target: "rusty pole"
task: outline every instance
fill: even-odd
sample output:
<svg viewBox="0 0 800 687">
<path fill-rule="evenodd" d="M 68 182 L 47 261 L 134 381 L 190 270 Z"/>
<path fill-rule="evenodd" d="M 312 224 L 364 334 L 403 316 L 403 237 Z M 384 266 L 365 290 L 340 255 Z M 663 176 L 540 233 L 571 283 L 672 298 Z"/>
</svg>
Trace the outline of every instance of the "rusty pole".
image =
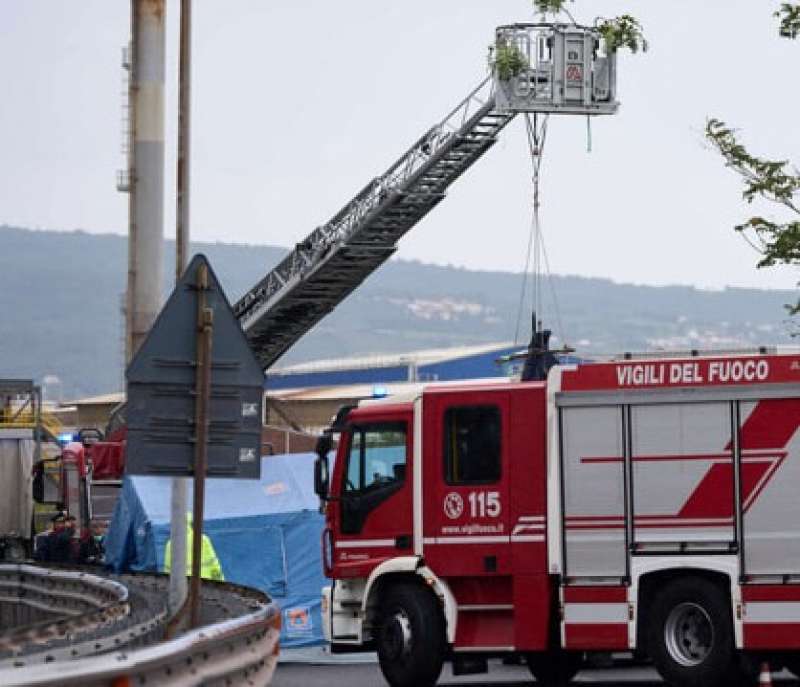
<svg viewBox="0 0 800 687">
<path fill-rule="evenodd" d="M 191 74 L 191 0 L 181 0 L 180 32 L 178 141 L 176 205 L 176 257 L 175 264 L 176 284 L 180 279 L 188 263 L 190 239 L 189 212 L 190 186 L 190 154 Z M 171 509 L 172 573 L 170 579 L 169 606 L 177 621 L 180 621 L 179 612 L 187 598 L 186 570 L 187 528 L 184 521 L 187 510 L 187 478 L 173 477 L 171 487 Z"/>
<path fill-rule="evenodd" d="M 180 278 L 188 262 L 190 240 L 189 219 L 190 176 L 191 94 L 191 0 L 181 0 L 179 70 L 179 106 L 178 129 L 177 183 L 176 270 L 176 281 Z"/>
<path fill-rule="evenodd" d="M 200 591 L 205 485 L 209 420 L 209 411 L 213 330 L 213 308 L 207 307 L 206 296 L 208 289 L 208 273 L 206 264 L 201 264 L 198 269 L 196 286 L 197 290 L 197 339 L 195 438 L 193 522 L 191 577 L 189 595 L 190 625 L 195 628 L 200 626 L 201 595 Z"/>
</svg>

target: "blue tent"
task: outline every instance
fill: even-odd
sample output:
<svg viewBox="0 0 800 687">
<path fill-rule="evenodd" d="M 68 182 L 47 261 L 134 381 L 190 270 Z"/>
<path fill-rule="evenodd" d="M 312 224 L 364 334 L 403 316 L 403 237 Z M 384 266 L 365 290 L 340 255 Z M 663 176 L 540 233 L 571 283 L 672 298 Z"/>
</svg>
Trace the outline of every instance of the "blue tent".
<svg viewBox="0 0 800 687">
<path fill-rule="evenodd" d="M 261 480 L 207 479 L 204 531 L 210 538 L 221 564 L 226 580 L 263 590 L 281 606 L 283 613 L 282 646 L 288 648 L 309 646 L 323 642 L 320 612 L 320 589 L 326 583 L 322 572 L 320 543 L 324 520 L 318 510 L 319 502 L 313 490 L 313 453 L 262 457 Z M 170 535 L 170 479 L 156 477 L 126 476 L 106 538 L 106 561 L 116 571 L 162 571 L 164 567 L 164 549 Z"/>
</svg>

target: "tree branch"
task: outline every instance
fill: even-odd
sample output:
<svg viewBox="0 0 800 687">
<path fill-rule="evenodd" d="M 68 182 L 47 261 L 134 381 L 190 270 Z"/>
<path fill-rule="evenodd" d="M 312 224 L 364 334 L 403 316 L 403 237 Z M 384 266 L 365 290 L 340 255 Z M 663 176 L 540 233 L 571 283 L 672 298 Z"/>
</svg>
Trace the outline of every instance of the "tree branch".
<svg viewBox="0 0 800 687">
<path fill-rule="evenodd" d="M 800 5 L 784 2 L 779 10 L 773 14 L 774 16 L 781 19 L 779 33 L 781 37 L 792 39 L 796 39 L 800 32 Z"/>
</svg>

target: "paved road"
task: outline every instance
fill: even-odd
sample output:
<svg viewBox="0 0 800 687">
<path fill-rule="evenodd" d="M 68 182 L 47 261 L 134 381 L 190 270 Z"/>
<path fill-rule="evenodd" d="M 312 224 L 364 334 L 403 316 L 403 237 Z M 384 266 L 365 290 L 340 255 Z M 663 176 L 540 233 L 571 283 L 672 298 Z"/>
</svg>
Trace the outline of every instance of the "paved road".
<svg viewBox="0 0 800 687">
<path fill-rule="evenodd" d="M 376 664 L 362 665 L 324 665 L 280 664 L 273 679 L 272 687 L 387 687 Z M 632 667 L 582 671 L 575 680 L 576 687 L 651 687 L 664 684 L 651 668 Z M 453 677 L 447 665 L 439 684 L 451 687 L 463 686 L 473 687 L 501 685 L 505 687 L 531 687 L 535 684 L 526 667 L 505 666 L 498 662 L 490 662 L 490 674 L 465 677 Z M 800 687 L 800 683 L 785 673 L 774 681 L 782 687 Z"/>
</svg>

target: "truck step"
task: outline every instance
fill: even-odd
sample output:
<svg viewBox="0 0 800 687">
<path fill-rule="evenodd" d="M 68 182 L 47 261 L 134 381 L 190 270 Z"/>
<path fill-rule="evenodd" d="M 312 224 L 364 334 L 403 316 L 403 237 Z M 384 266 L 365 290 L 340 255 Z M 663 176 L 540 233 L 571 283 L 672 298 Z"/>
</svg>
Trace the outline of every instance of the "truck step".
<svg viewBox="0 0 800 687">
<path fill-rule="evenodd" d="M 452 661 L 453 676 L 457 676 L 486 673 L 488 672 L 488 663 L 487 658 L 460 654 L 454 654 Z"/>
</svg>

